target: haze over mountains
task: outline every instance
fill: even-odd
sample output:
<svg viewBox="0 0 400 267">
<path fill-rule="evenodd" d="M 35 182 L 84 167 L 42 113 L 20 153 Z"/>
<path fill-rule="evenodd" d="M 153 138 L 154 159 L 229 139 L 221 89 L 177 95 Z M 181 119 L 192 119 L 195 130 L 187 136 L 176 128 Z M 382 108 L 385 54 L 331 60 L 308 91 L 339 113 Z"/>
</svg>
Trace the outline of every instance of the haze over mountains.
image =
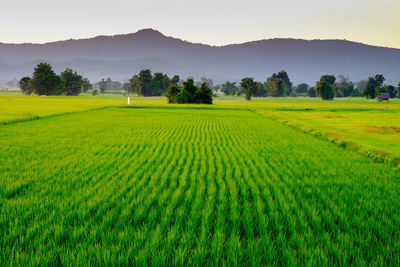
<svg viewBox="0 0 400 267">
<path fill-rule="evenodd" d="M 145 29 L 132 34 L 109 36 L 103 36 L 87 39 L 61 41 L 43 44 L 6 44 L 0 43 L 0 79 L 5 80 L 15 78 L 19 79 L 24 76 L 32 74 L 34 66 L 39 62 L 44 61 L 51 63 L 58 74 L 68 66 L 94 82 L 107 77 L 117 80 L 123 81 L 138 73 L 142 69 L 149 68 L 154 72 L 160 71 L 171 75 L 178 74 L 183 78 L 191 76 L 197 79 L 204 76 L 212 79 L 217 83 L 227 80 L 238 81 L 244 77 L 253 77 L 257 80 L 264 81 L 273 73 L 284 69 L 289 73 L 290 77 L 295 84 L 302 82 L 314 84 L 322 74 L 348 75 L 353 82 L 379 73 L 384 75 L 387 83 L 397 84 L 400 80 L 400 49 L 378 47 L 342 40 L 314 40 L 310 41 L 295 39 L 273 39 L 223 46 L 212 46 L 193 43 L 166 36 L 159 32 L 151 29 Z"/>
</svg>

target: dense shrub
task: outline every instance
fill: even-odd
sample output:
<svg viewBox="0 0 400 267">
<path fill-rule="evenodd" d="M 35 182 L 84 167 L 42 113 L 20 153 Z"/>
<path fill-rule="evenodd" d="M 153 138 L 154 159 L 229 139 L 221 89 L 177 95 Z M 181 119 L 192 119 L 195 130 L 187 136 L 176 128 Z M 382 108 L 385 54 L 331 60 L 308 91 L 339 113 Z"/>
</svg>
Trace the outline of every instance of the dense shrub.
<svg viewBox="0 0 400 267">
<path fill-rule="evenodd" d="M 202 83 L 200 87 L 195 85 L 193 79 L 189 79 L 184 82 L 182 87 L 180 87 L 176 84 L 170 85 L 168 88 L 167 95 L 168 103 L 175 103 L 182 104 L 191 103 L 208 104 L 212 104 L 212 100 L 213 95 L 212 90 L 206 83 Z"/>
</svg>

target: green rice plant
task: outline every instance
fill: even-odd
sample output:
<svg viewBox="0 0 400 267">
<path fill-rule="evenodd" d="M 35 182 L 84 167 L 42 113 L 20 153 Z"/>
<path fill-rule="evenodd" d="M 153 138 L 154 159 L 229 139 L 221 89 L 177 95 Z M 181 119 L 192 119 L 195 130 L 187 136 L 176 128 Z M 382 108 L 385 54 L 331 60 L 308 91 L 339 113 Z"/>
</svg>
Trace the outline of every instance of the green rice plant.
<svg viewBox="0 0 400 267">
<path fill-rule="evenodd" d="M 183 105 L 179 107 L 150 104 L 145 108 L 123 108 L 111 107 L 0 125 L 0 265 L 233 265 L 398 265 L 400 261 L 400 176 L 397 168 L 389 162 L 379 162 L 348 149 L 319 139 L 260 114 L 267 111 L 266 102 L 256 99 L 254 103 L 240 104 L 234 109 L 230 103 L 218 103 L 209 108 Z M 286 100 L 291 110 L 302 104 Z M 283 100 L 271 100 L 271 105 L 281 106 Z M 348 104 L 333 102 L 337 109 Z M 321 103 L 315 101 L 316 108 L 324 108 Z"/>
</svg>

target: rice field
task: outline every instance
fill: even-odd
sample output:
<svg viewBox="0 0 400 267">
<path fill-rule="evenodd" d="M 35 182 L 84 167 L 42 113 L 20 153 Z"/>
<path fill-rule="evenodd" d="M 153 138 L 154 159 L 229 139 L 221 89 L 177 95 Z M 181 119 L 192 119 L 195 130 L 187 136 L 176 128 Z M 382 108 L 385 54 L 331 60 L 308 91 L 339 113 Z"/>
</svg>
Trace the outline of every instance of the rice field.
<svg viewBox="0 0 400 267">
<path fill-rule="evenodd" d="M 4 125 L 0 126 L 0 265 L 213 265 L 379 265 L 400 265 L 400 176 L 398 168 L 388 163 L 375 163 L 372 159 L 293 129 L 250 108 L 231 108 L 232 103 L 218 103 L 210 108 L 187 106 L 151 106 L 139 108 L 112 107 Z"/>
</svg>

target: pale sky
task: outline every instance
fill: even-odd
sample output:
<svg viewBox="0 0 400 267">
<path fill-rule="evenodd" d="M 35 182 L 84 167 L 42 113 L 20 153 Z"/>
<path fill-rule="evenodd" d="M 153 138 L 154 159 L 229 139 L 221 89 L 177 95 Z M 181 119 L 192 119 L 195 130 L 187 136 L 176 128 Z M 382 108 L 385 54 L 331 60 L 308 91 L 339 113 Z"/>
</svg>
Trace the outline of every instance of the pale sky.
<svg viewBox="0 0 400 267">
<path fill-rule="evenodd" d="M 329 39 L 345 39 L 375 45 L 400 48 L 400 0 L 250 0 L 237 1 L 233 0 L 204 0 L 200 1 L 184 0 L 115 0 L 109 1 L 93 0 L 0 0 L 0 42 L 13 43 L 29 42 L 40 43 L 51 41 L 93 37 L 99 35 L 109 35 L 131 33 L 144 28 L 154 28 L 167 35 L 190 41 L 214 45 L 222 45 L 262 39 L 277 38 Z"/>
</svg>

